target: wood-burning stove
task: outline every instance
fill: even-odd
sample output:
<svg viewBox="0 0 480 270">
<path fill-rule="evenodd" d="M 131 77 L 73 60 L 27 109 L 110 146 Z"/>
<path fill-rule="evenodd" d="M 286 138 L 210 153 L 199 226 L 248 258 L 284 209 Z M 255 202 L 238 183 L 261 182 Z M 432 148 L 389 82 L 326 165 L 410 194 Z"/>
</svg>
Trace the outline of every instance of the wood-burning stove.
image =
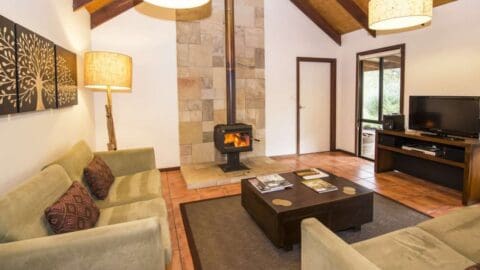
<svg viewBox="0 0 480 270">
<path fill-rule="evenodd" d="M 223 154 L 227 154 L 227 164 L 221 165 L 222 170 L 226 172 L 242 170 L 247 170 L 248 168 L 240 162 L 240 153 L 245 152 L 252 151 L 253 147 L 252 126 L 240 123 L 236 123 L 236 90 L 235 59 L 235 36 L 234 13 L 234 0 L 225 0 L 225 28 L 226 32 L 225 37 L 226 72 L 227 92 L 226 94 L 227 98 L 227 125 L 217 125 L 214 129 L 214 135 L 215 147 Z"/>
<path fill-rule="evenodd" d="M 226 172 L 241 170 L 245 170 L 249 168 L 240 163 L 240 152 L 248 152 L 253 150 L 252 126 L 240 123 L 237 124 L 229 125 L 219 125 L 215 126 L 214 131 L 214 138 L 215 146 L 221 154 L 227 154 L 227 164 L 221 165 L 219 166 Z"/>
</svg>

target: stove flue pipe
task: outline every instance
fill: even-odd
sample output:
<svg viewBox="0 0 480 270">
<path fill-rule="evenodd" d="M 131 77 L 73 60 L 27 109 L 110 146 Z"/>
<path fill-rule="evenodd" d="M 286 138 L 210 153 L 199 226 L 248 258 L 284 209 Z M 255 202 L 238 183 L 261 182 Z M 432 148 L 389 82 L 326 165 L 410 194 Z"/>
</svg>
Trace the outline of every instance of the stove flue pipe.
<svg viewBox="0 0 480 270">
<path fill-rule="evenodd" d="M 227 124 L 231 125 L 236 123 L 236 77 L 235 42 L 235 33 L 234 10 L 234 0 L 225 0 L 225 26 L 226 30 L 225 41 L 226 69 L 227 95 L 226 106 L 227 104 Z"/>
</svg>

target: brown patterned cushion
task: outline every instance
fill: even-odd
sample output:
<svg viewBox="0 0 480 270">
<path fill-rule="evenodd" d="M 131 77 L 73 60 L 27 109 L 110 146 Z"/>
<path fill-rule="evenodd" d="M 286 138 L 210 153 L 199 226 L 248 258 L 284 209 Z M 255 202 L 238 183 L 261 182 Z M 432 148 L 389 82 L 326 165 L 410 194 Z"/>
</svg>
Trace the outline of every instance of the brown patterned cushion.
<svg viewBox="0 0 480 270">
<path fill-rule="evenodd" d="M 476 264 L 476 265 L 471 266 L 465 269 L 466 270 L 480 270 L 480 264 Z"/>
<path fill-rule="evenodd" d="M 104 200 L 107 196 L 110 188 L 115 179 L 110 169 L 106 163 L 99 157 L 95 156 L 88 166 L 84 170 L 84 174 L 85 180 L 93 195 L 99 199 Z"/>
<path fill-rule="evenodd" d="M 72 232 L 91 228 L 95 226 L 99 216 L 99 210 L 90 196 L 87 190 L 79 183 L 75 181 L 63 195 L 51 206 L 45 210 L 45 217 L 51 228 L 54 232 L 58 234 Z"/>
</svg>

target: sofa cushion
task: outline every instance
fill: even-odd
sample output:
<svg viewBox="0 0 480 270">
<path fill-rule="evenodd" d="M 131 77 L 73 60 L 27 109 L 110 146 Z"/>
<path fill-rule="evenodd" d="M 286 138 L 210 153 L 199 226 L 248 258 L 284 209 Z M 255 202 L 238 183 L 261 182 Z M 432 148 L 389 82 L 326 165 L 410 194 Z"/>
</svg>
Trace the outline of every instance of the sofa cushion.
<svg viewBox="0 0 480 270">
<path fill-rule="evenodd" d="M 63 167 L 69 176 L 73 181 L 80 181 L 82 184 L 84 168 L 90 163 L 94 156 L 90 148 L 85 141 L 81 141 L 75 145 L 65 154 L 59 159 L 51 163 L 53 164 L 57 164 Z"/>
<path fill-rule="evenodd" d="M 117 177 L 111 187 L 108 196 L 103 200 L 97 201 L 97 205 L 101 208 L 111 207 L 128 203 L 152 199 L 162 196 L 160 171 L 156 170 L 147 171 L 125 176 Z"/>
<path fill-rule="evenodd" d="M 448 214 L 422 223 L 417 226 L 428 232 L 450 246 L 458 252 L 472 260 L 480 264 L 480 206 L 473 206 L 454 211 Z"/>
<path fill-rule="evenodd" d="M 389 233 L 381 236 L 357 243 L 352 245 L 355 249 L 381 269 L 398 270 L 402 269 L 409 270 L 428 270 L 433 269 L 437 270 L 464 269 L 474 264 L 474 262 L 460 254 L 450 247 L 427 232 L 417 227 L 412 227 Z"/>
<path fill-rule="evenodd" d="M 106 163 L 99 157 L 95 156 L 94 158 L 88 165 L 84 170 L 84 178 L 86 183 L 93 195 L 97 198 L 102 200 L 106 198 L 108 194 L 109 190 L 115 179 L 110 169 Z"/>
<path fill-rule="evenodd" d="M 169 227 L 167 210 L 165 202 L 162 198 L 155 198 L 157 199 L 148 200 L 107 208 L 100 210 L 100 216 L 97 223 L 97 227 L 105 226 L 120 223 L 153 217 L 158 217 L 160 221 L 161 231 L 161 240 L 165 249 L 165 256 L 167 264 L 171 262 L 172 251 Z"/>
<path fill-rule="evenodd" d="M 98 220 L 99 214 L 99 210 L 90 196 L 87 190 L 79 182 L 75 181 L 65 193 L 51 206 L 45 209 L 45 216 L 52 230 L 57 234 L 66 233 L 87 229 L 93 228 Z"/>
<path fill-rule="evenodd" d="M 22 240 L 46 236 L 52 233 L 44 217 L 44 209 L 51 205 L 71 186 L 72 182 L 63 168 L 57 164 L 46 168 L 42 171 L 10 192 L 0 198 L 0 242 L 9 242 Z"/>
</svg>

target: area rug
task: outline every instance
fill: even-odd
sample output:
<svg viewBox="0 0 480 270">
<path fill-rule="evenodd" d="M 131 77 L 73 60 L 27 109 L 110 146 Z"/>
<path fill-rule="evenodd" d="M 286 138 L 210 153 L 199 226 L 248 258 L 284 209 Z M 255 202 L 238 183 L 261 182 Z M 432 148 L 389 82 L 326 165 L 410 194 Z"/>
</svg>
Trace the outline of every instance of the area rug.
<svg viewBox="0 0 480 270">
<path fill-rule="evenodd" d="M 292 170 L 291 167 L 268 157 L 253 157 L 242 160 L 242 163 L 247 166 L 249 170 L 238 171 L 226 173 L 221 170 L 218 164 L 212 162 L 187 165 L 181 166 L 181 172 L 188 189 L 194 189 L 238 183 L 243 179 L 255 177 L 260 175 L 282 173 L 288 172 Z"/>
<path fill-rule="evenodd" d="M 241 199 L 238 195 L 229 197 L 182 204 L 181 208 L 189 245 L 196 270 L 238 270 L 243 269 L 274 270 L 300 270 L 300 245 L 295 245 L 293 250 L 288 252 L 277 248 L 271 243 L 241 205 Z M 371 238 L 403 228 L 415 225 L 431 218 L 423 214 L 375 193 L 374 200 L 374 222 L 363 225 L 361 231 L 348 230 L 336 233 L 348 243 L 353 243 Z"/>
</svg>

